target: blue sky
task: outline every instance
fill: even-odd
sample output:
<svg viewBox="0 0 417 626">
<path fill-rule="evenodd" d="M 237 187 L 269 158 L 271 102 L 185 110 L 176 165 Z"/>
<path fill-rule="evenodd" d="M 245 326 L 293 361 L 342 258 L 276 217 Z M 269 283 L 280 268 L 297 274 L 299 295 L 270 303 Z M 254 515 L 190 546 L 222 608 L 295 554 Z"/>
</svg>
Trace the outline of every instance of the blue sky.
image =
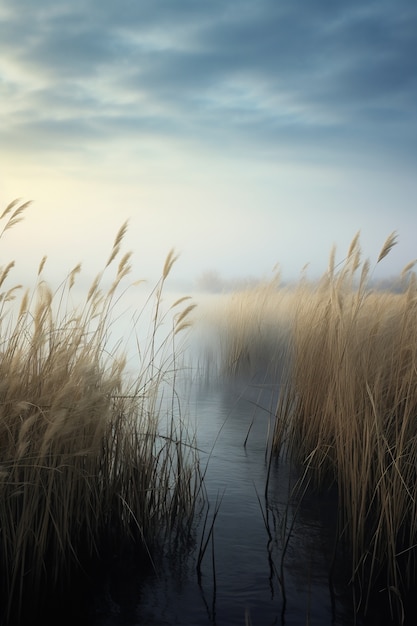
<svg viewBox="0 0 417 626">
<path fill-rule="evenodd" d="M 46 253 L 51 261 L 51 271 L 67 270 L 80 260 L 87 268 L 100 269 L 121 223 L 129 218 L 126 247 L 134 252 L 135 275 L 152 279 L 158 275 L 166 255 L 173 246 L 181 254 L 174 271 L 184 288 L 191 288 L 203 273 L 212 271 L 225 278 L 269 275 L 278 262 L 285 277 L 295 277 L 309 261 L 312 274 L 324 272 L 332 244 L 336 244 L 341 259 L 355 233 L 360 230 L 364 256 L 375 261 L 386 236 L 397 229 L 400 242 L 384 262 L 384 273 L 394 274 L 417 255 L 417 5 L 414 0 L 341 1 L 333 0 L 147 0 L 70 0 L 1 0 L 0 5 L 0 209 L 16 197 L 34 201 L 24 223 L 17 226 L 2 242 L 3 254 L 16 259 L 16 271 L 28 271 Z"/>
</svg>

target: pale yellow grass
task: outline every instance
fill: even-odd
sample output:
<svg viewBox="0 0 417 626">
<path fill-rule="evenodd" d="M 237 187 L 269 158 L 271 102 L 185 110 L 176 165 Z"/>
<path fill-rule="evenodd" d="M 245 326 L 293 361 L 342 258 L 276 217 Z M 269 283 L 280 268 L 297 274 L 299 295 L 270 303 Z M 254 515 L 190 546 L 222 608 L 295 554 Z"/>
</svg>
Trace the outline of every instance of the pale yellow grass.
<svg viewBox="0 0 417 626">
<path fill-rule="evenodd" d="M 331 260 L 329 271 L 318 284 L 305 284 L 300 287 L 292 337 L 293 361 L 286 380 L 278 409 L 274 444 L 278 450 L 285 444 L 294 459 L 310 468 L 313 477 L 319 485 L 335 481 L 338 485 L 341 537 L 350 549 L 352 578 L 363 591 L 362 605 L 366 608 L 369 594 L 376 584 L 382 585 L 394 604 L 401 609 L 401 598 L 416 579 L 415 547 L 417 543 L 416 509 L 417 493 L 417 294 L 415 276 L 411 273 L 413 262 L 406 267 L 403 278 L 408 278 L 408 286 L 400 293 L 372 291 L 369 286 L 369 261 L 361 263 L 359 243 L 355 240 L 341 268 L 335 273 Z M 394 234 L 387 239 L 378 258 L 378 263 L 388 254 L 395 242 Z"/>
<path fill-rule="evenodd" d="M 130 272 L 130 253 L 120 255 L 126 224 L 118 232 L 105 269 L 97 276 L 83 302 L 68 309 L 80 264 L 69 273 L 58 290 L 54 293 L 42 277 L 46 259 L 41 260 L 34 289 L 7 285 L 13 262 L 0 269 L 0 591 L 3 623 L 20 619 L 16 612 L 25 607 L 32 612 L 38 607 L 27 603 L 35 599 L 38 605 L 66 588 L 78 566 L 100 555 L 102 548 L 109 554 L 131 541 L 148 561 L 161 533 L 177 532 L 183 523 L 190 523 L 199 486 L 198 463 L 193 444 L 181 421 L 161 415 L 160 390 L 166 383 L 175 398 L 177 334 L 186 327 L 193 305 L 177 310 L 183 299 L 175 303 L 168 313 L 162 307 L 162 290 L 176 257 L 170 252 L 164 266 L 162 277 L 149 297 L 149 304 L 153 309 L 147 344 L 139 343 L 135 378 L 125 376 L 126 360 L 123 350 L 109 349 L 114 306 L 126 289 L 125 281 Z M 12 202 L 1 215 L 7 221 L 0 236 L 20 220 L 27 205 Z M 113 278 L 107 290 L 101 285 L 115 264 Z"/>
<path fill-rule="evenodd" d="M 403 596 L 416 580 L 417 514 L 417 283 L 412 260 L 398 278 L 396 291 L 382 291 L 372 287 L 373 267 L 384 260 L 396 243 L 396 234 L 392 233 L 386 240 L 374 265 L 362 258 L 358 233 L 354 238 L 343 262 L 336 264 L 336 250 L 331 251 L 328 270 L 320 281 L 309 281 L 305 276 L 293 287 L 284 289 L 276 281 L 230 296 L 217 329 L 221 345 L 221 364 L 225 371 L 237 374 L 243 371 L 259 376 L 273 372 L 280 390 L 273 444 L 276 452 L 286 451 L 294 463 L 302 467 L 301 474 L 320 487 L 337 484 L 339 496 L 340 542 L 349 554 L 352 581 L 362 590 L 361 607 L 366 608 L 370 591 L 382 588 L 400 616 Z"/>
</svg>

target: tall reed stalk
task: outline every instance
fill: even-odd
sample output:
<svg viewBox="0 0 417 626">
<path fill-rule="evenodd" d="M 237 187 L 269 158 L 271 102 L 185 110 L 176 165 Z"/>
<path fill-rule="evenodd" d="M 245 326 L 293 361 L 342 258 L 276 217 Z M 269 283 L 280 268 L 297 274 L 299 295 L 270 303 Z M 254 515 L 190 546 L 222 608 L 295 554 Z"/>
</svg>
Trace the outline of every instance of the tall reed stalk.
<svg viewBox="0 0 417 626">
<path fill-rule="evenodd" d="M 111 331 L 116 305 L 127 289 L 125 281 L 130 272 L 130 253 L 120 254 L 127 225 L 123 224 L 117 235 L 105 268 L 94 280 L 87 295 L 76 306 L 73 291 L 81 266 L 77 265 L 65 278 L 58 290 L 52 291 L 43 277 L 45 258 L 41 261 L 34 289 L 23 290 L 20 285 L 7 287 L 13 261 L 0 269 L 0 597 L 3 623 L 16 623 L 20 618 L 19 611 L 26 604 L 32 615 L 53 595 L 64 591 L 70 584 L 70 578 L 78 568 L 101 555 L 118 551 L 126 544 L 136 546 L 146 562 L 152 558 L 152 550 L 164 534 L 174 532 L 190 520 L 199 488 L 198 460 L 193 443 L 182 422 L 166 409 L 165 418 L 161 396 L 165 385 L 175 400 L 175 377 L 180 366 L 176 359 L 178 333 L 188 325 L 188 315 L 194 305 L 178 310 L 182 298 L 167 313 L 162 307 L 162 295 L 165 282 L 175 260 L 172 252 L 168 256 L 160 280 L 148 299 L 154 311 L 146 344 L 138 339 L 134 378 L 126 373 L 126 356 L 120 346 L 110 347 Z M 1 235 L 20 220 L 27 205 L 14 202 L 9 205 L 0 217 L 5 223 Z M 112 281 L 107 289 L 102 286 L 115 265 Z"/>
</svg>

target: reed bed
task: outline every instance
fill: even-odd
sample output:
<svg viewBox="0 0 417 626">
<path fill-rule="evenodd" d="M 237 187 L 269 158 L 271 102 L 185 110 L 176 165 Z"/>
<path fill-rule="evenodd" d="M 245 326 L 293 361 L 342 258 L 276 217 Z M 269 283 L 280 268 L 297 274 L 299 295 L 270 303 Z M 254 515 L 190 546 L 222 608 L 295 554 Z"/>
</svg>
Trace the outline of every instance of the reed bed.
<svg viewBox="0 0 417 626">
<path fill-rule="evenodd" d="M 417 515 L 417 281 L 412 262 L 404 268 L 395 291 L 381 291 L 373 287 L 373 268 L 368 260 L 362 261 L 358 234 L 352 242 L 345 260 L 335 267 L 335 250 L 331 252 L 328 270 L 321 280 L 315 282 L 305 279 L 280 294 L 275 285 L 258 300 L 258 292 L 234 295 L 235 305 L 230 307 L 229 340 L 223 344 L 228 353 L 224 362 L 230 372 L 243 356 L 254 352 L 252 346 L 260 327 L 259 319 L 266 310 L 269 323 L 275 306 L 275 335 L 288 334 L 288 350 L 277 354 L 275 340 L 259 342 L 265 361 L 284 358 L 284 370 L 279 381 L 280 393 L 276 417 L 273 446 L 276 453 L 283 451 L 302 468 L 303 479 L 320 488 L 337 485 L 339 517 L 338 550 L 347 559 L 351 580 L 357 590 L 357 608 L 366 612 L 372 595 L 376 592 L 390 603 L 395 620 L 404 620 L 404 605 L 408 592 L 416 581 Z M 382 262 L 397 241 L 394 233 L 388 237 L 375 264 Z M 273 324 L 268 329 L 269 338 L 274 335 Z M 279 369 L 273 362 L 269 368 Z"/>
<path fill-rule="evenodd" d="M 188 316 L 194 305 L 182 299 L 165 312 L 162 301 L 163 287 L 176 258 L 172 252 L 167 257 L 160 280 L 149 296 L 151 326 L 145 344 L 138 340 L 133 375 L 126 373 L 126 355 L 120 343 L 112 342 L 111 331 L 117 304 L 126 292 L 126 279 L 130 273 L 130 253 L 122 254 L 121 249 L 127 225 L 124 224 L 117 234 L 104 270 L 94 280 L 84 300 L 72 296 L 81 265 L 77 265 L 65 278 L 57 290 L 53 292 L 43 277 L 46 258 L 41 261 L 34 289 L 25 289 L 20 285 L 8 287 L 13 261 L 0 269 L 0 614 L 3 623 L 20 623 L 23 606 L 33 619 L 50 598 L 66 591 L 74 578 L 90 564 L 120 553 L 125 546 L 136 549 L 145 566 L 151 562 L 157 544 L 190 526 L 200 485 L 196 448 L 178 413 L 175 379 L 180 368 L 178 357 L 178 334 L 189 325 Z M 0 237 L 21 219 L 28 205 L 14 202 L 7 207 L 0 218 L 4 224 Z M 133 337 L 141 317 L 134 315 L 130 332 Z M 166 400 L 167 390 L 172 400 Z"/>
<path fill-rule="evenodd" d="M 216 376 L 242 376 L 249 379 L 256 378 L 261 374 L 262 378 L 275 381 L 279 377 L 289 349 L 289 341 L 291 325 L 291 313 L 293 305 L 292 291 L 281 286 L 279 271 L 269 280 L 262 281 L 255 286 L 242 289 L 238 291 L 213 297 L 199 308 L 199 325 L 203 327 L 206 341 L 202 343 L 201 352 L 207 355 L 206 370 L 213 369 L 216 364 Z"/>
<path fill-rule="evenodd" d="M 300 305 L 294 312 L 293 361 L 278 408 L 275 435 L 275 446 L 278 450 L 284 442 L 296 460 L 307 465 L 313 478 L 320 485 L 335 481 L 338 487 L 340 519 L 340 539 L 349 546 L 352 578 L 362 592 L 357 603 L 366 611 L 370 595 L 377 588 L 384 589 L 398 616 L 402 610 L 402 600 L 416 579 L 417 423 L 417 284 L 412 262 L 405 268 L 401 277 L 403 289 L 400 293 L 374 291 L 370 287 L 370 261 L 362 262 L 358 237 L 354 238 L 341 268 L 336 272 L 332 253 L 328 272 L 317 285 L 302 284 L 298 298 Z M 381 262 L 397 242 L 394 233 L 385 242 L 377 261 Z"/>
</svg>

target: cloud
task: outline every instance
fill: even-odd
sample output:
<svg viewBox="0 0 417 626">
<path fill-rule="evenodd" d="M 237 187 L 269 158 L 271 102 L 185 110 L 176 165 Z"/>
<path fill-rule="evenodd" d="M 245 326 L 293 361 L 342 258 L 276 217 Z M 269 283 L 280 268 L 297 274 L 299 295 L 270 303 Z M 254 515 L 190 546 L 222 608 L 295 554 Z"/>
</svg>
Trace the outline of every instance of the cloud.
<svg viewBox="0 0 417 626">
<path fill-rule="evenodd" d="M 5 1 L 0 21 L 0 54 L 3 78 L 0 88 L 9 119 L 2 142 L 13 142 L 15 151 L 28 137 L 36 151 L 52 149 L 61 142 L 70 150 L 79 148 L 81 143 L 101 148 L 104 142 L 123 138 L 135 142 L 151 137 L 164 137 L 166 142 L 191 143 L 215 150 L 222 141 L 224 150 L 242 154 L 246 149 L 265 158 L 291 159 L 293 151 L 307 159 L 336 158 L 340 154 L 388 150 L 394 158 L 415 160 L 417 82 L 414 63 L 417 53 L 417 8 L 413 0 L 338 3 L 327 1 L 290 0 L 278 3 L 271 0 L 242 1 L 237 12 L 235 2 L 226 0 L 203 3 L 186 0 L 123 1 L 119 3 L 99 0 L 62 2 L 24 0 L 18 4 Z"/>
</svg>

